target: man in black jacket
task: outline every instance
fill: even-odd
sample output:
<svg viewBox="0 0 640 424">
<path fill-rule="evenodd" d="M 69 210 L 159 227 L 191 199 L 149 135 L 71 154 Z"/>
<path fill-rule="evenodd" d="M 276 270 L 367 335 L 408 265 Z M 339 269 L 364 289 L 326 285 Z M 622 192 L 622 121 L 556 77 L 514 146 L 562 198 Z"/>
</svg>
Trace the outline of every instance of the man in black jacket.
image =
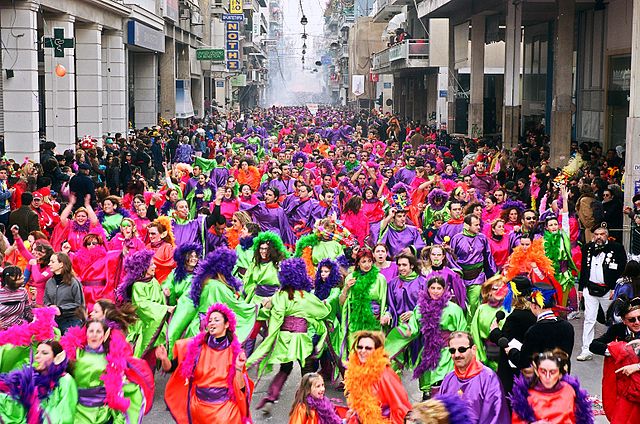
<svg viewBox="0 0 640 424">
<path fill-rule="evenodd" d="M 613 291 L 617 281 L 625 268 L 627 260 L 627 256 L 624 248 L 621 244 L 608 240 L 609 232 L 606 226 L 600 226 L 593 229 L 593 240 L 583 248 L 582 264 L 579 285 L 580 293 L 584 299 L 585 311 L 583 327 L 582 346 L 581 354 L 576 357 L 578 361 L 592 360 L 593 356 L 589 349 L 590 345 L 594 338 L 595 324 L 600 306 L 606 312 L 612 303 Z"/>
<path fill-rule="evenodd" d="M 616 314 L 622 318 L 623 322 L 614 324 L 610 326 L 605 334 L 598 338 L 594 339 L 590 346 L 590 351 L 595 354 L 600 355 L 607 355 L 608 344 L 615 341 L 623 341 L 630 342 L 634 340 L 640 343 L 640 298 L 636 298 L 629 301 L 625 299 L 619 299 L 615 302 L 620 302 L 620 305 L 613 305 L 618 306 Z"/>
<path fill-rule="evenodd" d="M 524 339 L 520 347 L 505 348 L 510 361 L 520 369 L 531 368 L 532 359 L 535 354 L 558 348 L 567 353 L 570 358 L 574 344 L 574 328 L 568 321 L 558 318 L 551 309 L 556 306 L 555 295 L 555 289 L 551 285 L 544 283 L 537 283 L 534 288 L 530 297 L 531 305 L 531 311 L 536 317 L 536 323 L 529 328 L 524 335 Z"/>
</svg>

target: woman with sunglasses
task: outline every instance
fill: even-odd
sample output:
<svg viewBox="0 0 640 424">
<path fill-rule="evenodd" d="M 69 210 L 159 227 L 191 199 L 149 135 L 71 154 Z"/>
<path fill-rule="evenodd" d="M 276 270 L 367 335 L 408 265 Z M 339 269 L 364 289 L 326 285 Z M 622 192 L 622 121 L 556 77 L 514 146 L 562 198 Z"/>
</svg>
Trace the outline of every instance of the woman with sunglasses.
<svg viewBox="0 0 640 424">
<path fill-rule="evenodd" d="M 315 369 L 315 358 L 311 355 L 324 345 L 327 332 L 322 322 L 329 314 L 332 308 L 312 293 L 312 283 L 307 273 L 305 262 L 300 258 L 291 258 L 282 261 L 278 275 L 281 286 L 280 290 L 272 296 L 268 327 L 269 331 L 268 335 L 247 360 L 247 366 L 258 365 L 258 377 L 268 373 L 274 365 L 280 365 L 280 369 L 271 382 L 266 395 L 257 406 L 266 415 L 270 414 L 274 402 L 278 400 L 283 387 L 293 368 L 294 362 L 298 362 L 303 375 Z M 313 340 L 319 336 L 319 341 Z"/>
<path fill-rule="evenodd" d="M 389 359 L 384 349 L 384 336 L 381 332 L 369 331 L 359 331 L 354 334 L 344 382 L 348 408 L 347 419 L 347 424 L 360 424 L 388 422 L 392 424 L 402 424 L 408 412 L 411 408 L 407 393 L 400 379 L 391 367 Z"/>
<path fill-rule="evenodd" d="M 569 368 L 569 356 L 559 348 L 552 351 L 546 351 L 534 356 L 532 365 L 535 373 L 532 379 L 528 379 L 523 375 L 516 377 L 510 398 L 512 409 L 512 424 L 538 423 L 561 424 L 593 423 L 594 417 L 591 402 L 586 391 L 581 388 L 578 380 L 568 374 Z"/>
<path fill-rule="evenodd" d="M 635 400 L 640 392 L 640 386 L 638 378 L 640 371 L 640 320 L 640 297 L 629 300 L 625 295 L 614 301 L 610 309 L 623 321 L 609 327 L 606 333 L 600 337 L 593 340 L 589 348 L 592 353 L 605 356 L 602 385 L 603 395 L 603 405 L 606 416 L 612 424 L 637 422 L 640 418 L 640 403 Z"/>
<path fill-rule="evenodd" d="M 448 353 L 445 341 L 449 333 L 455 331 L 466 331 L 467 323 L 463 310 L 457 305 L 451 301 L 452 293 L 444 279 L 440 277 L 434 277 L 427 280 L 426 285 L 419 293 L 418 302 L 408 322 L 402 322 L 390 332 L 384 346 L 392 360 L 399 356 L 409 346 L 412 341 L 417 340 L 422 348 L 416 360 L 404 364 L 414 369 L 413 377 L 419 379 L 419 387 L 423 394 L 423 401 L 438 393 L 439 386 L 444 377 L 453 370 L 453 361 Z"/>
<path fill-rule="evenodd" d="M 106 298 L 114 301 L 114 295 L 115 285 L 119 282 L 112 278 L 107 278 L 108 270 L 107 263 L 108 255 L 102 238 L 94 234 L 88 234 L 83 241 L 83 245 L 76 253 L 70 252 L 64 247 L 61 252 L 68 254 L 72 261 L 73 267 L 73 271 L 82 284 L 87 310 L 90 312 L 94 304 L 98 299 Z"/>
<path fill-rule="evenodd" d="M 62 347 L 58 341 L 49 340 L 39 343 L 35 352 L 33 364 L 24 367 L 6 374 L 0 374 L 0 422 L 8 424 L 16 423 L 32 423 L 73 424 L 75 420 L 75 412 L 78 396 L 75 380 L 66 372 L 68 363 Z"/>
</svg>

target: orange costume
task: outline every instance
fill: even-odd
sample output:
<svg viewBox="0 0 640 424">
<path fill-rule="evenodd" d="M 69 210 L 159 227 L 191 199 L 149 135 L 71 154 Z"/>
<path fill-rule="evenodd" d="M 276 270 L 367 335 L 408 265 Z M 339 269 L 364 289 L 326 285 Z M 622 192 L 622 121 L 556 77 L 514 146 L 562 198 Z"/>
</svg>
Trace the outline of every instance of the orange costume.
<svg viewBox="0 0 640 424">
<path fill-rule="evenodd" d="M 210 424 L 243 424 L 251 422 L 249 409 L 254 383 L 249 379 L 245 368 L 242 372 L 235 372 L 236 356 L 240 349 L 235 333 L 235 316 L 225 305 L 215 304 L 208 310 L 206 322 L 212 311 L 223 311 L 228 317 L 233 314 L 229 328 L 234 335 L 234 341 L 230 342 L 225 336 L 222 340 L 213 339 L 208 333 L 201 333 L 193 338 L 180 340 L 174 345 L 174 358 L 177 358 L 179 365 L 168 381 L 165 392 L 165 401 L 174 419 L 177 423 Z M 192 375 L 185 379 L 183 367 Z M 228 383 L 232 378 L 233 384 Z"/>
<path fill-rule="evenodd" d="M 175 262 L 173 258 L 174 246 L 167 242 L 162 242 L 159 246 L 155 247 L 151 244 L 147 244 L 146 248 L 154 251 L 153 261 L 156 266 L 155 278 L 162 284 L 175 267 Z"/>
<path fill-rule="evenodd" d="M 307 407 L 303 404 L 298 404 L 290 416 L 289 420 L 289 424 L 318 424 L 318 418 L 315 410 L 310 409 L 309 413 L 311 414 L 307 415 Z"/>
<path fill-rule="evenodd" d="M 560 382 L 561 386 L 559 390 L 549 393 L 533 390 L 529 390 L 528 402 L 536 414 L 536 418 L 552 424 L 576 424 L 576 419 L 574 409 L 574 400 L 576 396 L 575 390 L 568 384 Z M 512 424 L 526 424 L 529 422 L 524 420 L 515 412 L 512 413 Z"/>
<path fill-rule="evenodd" d="M 377 348 L 363 365 L 356 354 L 352 353 L 348 364 L 344 382 L 347 394 L 347 403 L 353 414 L 347 420 L 347 424 L 402 424 L 406 415 L 411 408 L 407 393 L 398 375 L 391 369 L 388 358 L 385 353 L 383 348 Z"/>
<path fill-rule="evenodd" d="M 236 176 L 237 181 L 240 185 L 244 184 L 248 184 L 254 192 L 258 190 L 260 184 L 261 176 L 260 171 L 254 166 L 249 166 L 246 171 L 239 169 Z"/>
</svg>

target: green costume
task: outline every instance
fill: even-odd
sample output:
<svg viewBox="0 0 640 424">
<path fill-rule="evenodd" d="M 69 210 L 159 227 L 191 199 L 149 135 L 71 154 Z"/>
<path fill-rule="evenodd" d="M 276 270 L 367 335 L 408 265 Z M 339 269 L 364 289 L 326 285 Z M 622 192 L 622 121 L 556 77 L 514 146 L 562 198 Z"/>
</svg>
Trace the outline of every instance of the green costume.
<svg viewBox="0 0 640 424">
<path fill-rule="evenodd" d="M 259 285 L 270 286 L 278 289 L 280 285 L 278 278 L 278 268 L 271 262 L 257 264 L 253 261 L 244 276 L 244 290 L 247 303 L 258 305 L 262 304 L 263 297 L 256 294 L 256 289 Z M 267 321 L 269 314 L 265 308 L 260 307 L 260 311 L 257 320 L 262 321 Z"/>
<path fill-rule="evenodd" d="M 295 290 L 293 294 L 293 300 L 289 300 L 289 294 L 285 291 L 281 291 L 273 295 L 268 328 L 268 335 L 247 360 L 247 368 L 260 361 L 258 375 L 270 372 L 272 365 L 298 361 L 303 364 L 308 357 L 313 353 L 312 335 L 316 334 L 321 335 L 318 345 L 323 345 L 326 334 L 326 329 L 323 321 L 331 312 L 331 307 L 311 293 Z M 304 318 L 307 323 L 307 332 L 300 332 L 282 331 L 281 327 L 285 318 L 290 316 Z"/>
<path fill-rule="evenodd" d="M 575 281 L 573 273 L 578 271 L 571 255 L 571 244 L 569 235 L 564 230 L 560 230 L 554 233 L 545 230 L 543 237 L 544 241 L 544 247 L 546 256 L 552 260 L 555 272 L 555 278 L 562 287 L 563 291 L 563 298 L 565 305 L 568 298 L 568 293 L 573 286 Z"/>
<path fill-rule="evenodd" d="M 371 270 L 364 275 L 359 271 L 354 271 L 350 276 L 356 277 L 356 282 L 349 290 L 345 301 L 342 307 L 342 328 L 343 334 L 340 355 L 346 359 L 352 343 L 353 332 L 364 330 L 378 331 L 382 329 L 379 321 L 380 317 L 387 311 L 387 283 L 386 279 L 374 265 Z"/>
<path fill-rule="evenodd" d="M 495 371 L 497 371 L 497 361 L 489 360 L 487 357 L 486 343 L 490 343 L 493 349 L 497 349 L 496 345 L 495 345 L 488 340 L 489 333 L 491 332 L 491 325 L 495 319 L 496 313 L 501 310 L 508 314 L 502 306 L 496 307 L 492 306 L 487 303 L 483 303 L 477 309 L 470 325 L 470 331 L 477 349 L 477 359 Z"/>
<path fill-rule="evenodd" d="M 319 241 L 319 243 L 312 248 L 312 261 L 315 266 L 321 261 L 326 258 L 334 260 L 339 256 L 343 254 L 344 250 L 343 245 L 333 239 L 328 241 Z"/>
<path fill-rule="evenodd" d="M 435 210 L 428 202 L 423 214 L 423 228 L 427 228 L 432 225 L 436 214 L 442 217 L 443 222 L 447 222 L 450 218 L 449 203 L 448 201 L 441 209 Z"/>
<path fill-rule="evenodd" d="M 237 321 L 236 332 L 238 339 L 241 343 L 248 337 L 255 323 L 257 311 L 257 306 L 246 302 L 228 285 L 215 279 L 208 279 L 203 288 L 200 296 L 198 309 L 196 309 L 193 302 L 188 294 L 180 297 L 168 328 L 169 350 L 170 357 L 173 352 L 173 347 L 178 339 L 193 337 L 201 332 L 201 316 L 206 315 L 208 308 L 215 303 L 223 303 L 235 312 Z"/>
<path fill-rule="evenodd" d="M 45 423 L 56 424 L 74 424 L 75 411 L 78 398 L 78 394 L 76 384 L 74 380 L 69 374 L 64 374 L 58 381 L 57 385 L 46 399 L 41 400 L 40 405 L 44 413 Z M 27 422 L 25 407 L 5 393 L 0 393 L 0 422 L 7 424 L 22 424 Z"/>
<path fill-rule="evenodd" d="M 6 345 L 0 346 L 0 373 L 6 373 L 30 363 L 30 346 L 15 346 L 8 344 Z M 33 349 L 35 353 L 37 345 Z"/>
<path fill-rule="evenodd" d="M 192 273 L 188 274 L 182 281 L 175 281 L 175 270 L 169 274 L 167 278 L 162 285 L 162 289 L 168 289 L 170 293 L 168 303 L 171 306 L 175 306 L 179 298 L 183 296 L 188 294 L 190 290 L 193 275 Z"/>
<path fill-rule="evenodd" d="M 235 249 L 237 260 L 233 270 L 233 274 L 238 278 L 242 280 L 244 276 L 239 273 L 239 269 L 242 268 L 245 270 L 245 274 L 251 266 L 254 256 L 255 252 L 252 246 L 251 248 L 245 249 L 239 244 Z"/>
<path fill-rule="evenodd" d="M 166 328 L 162 328 L 155 341 L 152 340 L 159 328 L 165 326 L 164 318 L 167 313 L 168 308 L 165 302 L 165 297 L 161 287 L 157 280 L 154 278 L 147 282 L 135 282 L 132 287 L 131 303 L 136 307 L 136 313 L 139 318 L 133 326 L 129 328 L 127 340 L 134 343 L 134 356 L 140 358 L 146 350 L 157 346 L 163 344 L 166 336 Z M 153 346 L 149 345 L 153 342 Z"/>
<path fill-rule="evenodd" d="M 385 341 L 385 349 L 389 355 L 393 365 L 394 360 L 404 357 L 409 357 L 409 355 L 402 356 L 400 355 L 409 345 L 416 338 L 422 337 L 421 328 L 421 322 L 422 316 L 419 305 L 417 304 L 409 321 L 405 323 L 401 323 L 390 332 Z M 419 378 L 419 388 L 424 393 L 428 393 L 433 385 L 443 380 L 446 375 L 453 370 L 454 364 L 451 356 L 448 351 L 448 346 L 446 345 L 440 350 L 440 359 L 437 367 L 433 370 L 424 372 Z M 450 301 L 442 311 L 440 322 L 440 330 L 445 334 L 456 331 L 466 331 L 468 325 L 463 310 L 456 304 Z M 418 362 L 412 364 L 402 361 L 402 368 L 415 368 L 418 364 Z M 422 353 L 420 352 L 418 356 L 418 361 L 420 361 Z"/>
<path fill-rule="evenodd" d="M 119 229 L 122 221 L 124 217 L 120 213 L 116 213 L 111 215 L 107 215 L 105 214 L 101 222 L 101 224 L 107 235 L 111 235 L 111 234 Z"/>
</svg>

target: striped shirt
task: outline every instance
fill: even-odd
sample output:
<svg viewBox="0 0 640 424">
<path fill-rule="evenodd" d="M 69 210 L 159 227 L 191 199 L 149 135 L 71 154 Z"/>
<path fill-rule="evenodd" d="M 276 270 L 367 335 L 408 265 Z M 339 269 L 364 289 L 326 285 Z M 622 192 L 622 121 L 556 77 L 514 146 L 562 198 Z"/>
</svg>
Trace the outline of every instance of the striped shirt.
<svg viewBox="0 0 640 424">
<path fill-rule="evenodd" d="M 33 318 L 32 310 L 27 291 L 23 288 L 16 290 L 11 290 L 6 287 L 0 287 L 0 330 L 4 330 L 14 325 L 18 325 L 26 322 L 30 322 Z"/>
</svg>

